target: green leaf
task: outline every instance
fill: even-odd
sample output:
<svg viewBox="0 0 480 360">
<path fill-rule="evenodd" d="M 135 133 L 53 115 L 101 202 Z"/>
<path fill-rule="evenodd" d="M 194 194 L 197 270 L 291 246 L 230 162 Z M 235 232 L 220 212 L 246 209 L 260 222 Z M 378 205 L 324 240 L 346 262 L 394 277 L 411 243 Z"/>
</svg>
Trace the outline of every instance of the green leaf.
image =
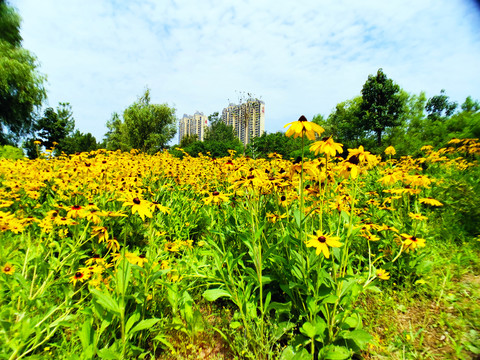
<svg viewBox="0 0 480 360">
<path fill-rule="evenodd" d="M 373 336 L 363 330 L 359 329 L 358 330 L 348 331 L 341 335 L 344 339 L 349 339 L 353 340 L 356 344 L 358 346 L 362 349 L 364 349 L 369 342 L 373 339 Z"/>
<path fill-rule="evenodd" d="M 116 314 L 116 315 L 120 315 L 120 308 L 119 304 L 115 301 L 109 293 L 105 292 L 105 293 L 100 291 L 96 289 L 90 289 L 90 290 L 95 296 L 97 298 L 97 302 L 106 310 L 108 310 Z"/>
<path fill-rule="evenodd" d="M 280 360 L 311 360 L 311 356 L 306 349 L 302 347 L 300 351 L 295 351 L 294 347 L 290 345 L 283 350 L 283 351 L 280 357 Z"/>
<path fill-rule="evenodd" d="M 234 321 L 230 323 L 230 328 L 235 329 L 236 329 L 242 326 L 242 324 L 241 323 L 237 321 Z"/>
<path fill-rule="evenodd" d="M 272 302 L 268 305 L 267 312 L 274 310 L 279 313 L 284 312 L 289 312 L 291 311 L 292 303 L 290 302 L 286 303 Z"/>
<path fill-rule="evenodd" d="M 214 301 L 221 297 L 231 297 L 231 294 L 227 291 L 223 289 L 217 289 L 219 288 L 215 289 L 210 289 L 206 290 L 203 294 L 203 297 L 208 301 Z"/>
<path fill-rule="evenodd" d="M 135 323 L 140 319 L 140 313 L 136 312 L 132 315 L 131 315 L 126 324 L 125 328 L 125 332 L 128 334 L 130 330 L 134 324 Z"/>
<path fill-rule="evenodd" d="M 309 338 L 314 338 L 316 334 L 316 330 L 314 325 L 309 322 L 305 322 L 300 329 L 300 332 Z"/>
<path fill-rule="evenodd" d="M 351 356 L 351 352 L 347 348 L 340 346 L 338 346 L 330 345 L 324 357 L 325 359 L 334 360 L 340 360 L 349 359 Z"/>
<path fill-rule="evenodd" d="M 106 348 L 103 348 L 97 352 L 97 355 L 102 359 L 111 359 L 113 360 L 120 359 L 121 355 L 119 354 L 118 354 L 110 349 Z"/>
<path fill-rule="evenodd" d="M 148 319 L 140 321 L 136 326 L 131 329 L 130 334 L 149 328 L 156 324 L 160 319 L 154 318 L 150 318 L 152 319 Z"/>
</svg>

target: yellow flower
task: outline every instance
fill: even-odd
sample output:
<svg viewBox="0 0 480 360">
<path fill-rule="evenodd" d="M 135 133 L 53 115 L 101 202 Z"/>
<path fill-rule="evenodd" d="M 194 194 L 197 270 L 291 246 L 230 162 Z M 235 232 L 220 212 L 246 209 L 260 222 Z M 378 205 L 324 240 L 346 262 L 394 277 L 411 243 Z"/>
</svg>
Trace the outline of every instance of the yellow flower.
<svg viewBox="0 0 480 360">
<path fill-rule="evenodd" d="M 390 274 L 383 269 L 378 269 L 376 272 L 377 277 L 382 280 L 388 280 L 390 278 Z"/>
<path fill-rule="evenodd" d="M 12 275 L 15 271 L 14 266 L 8 263 L 7 262 L 4 266 L 0 267 L 1 272 L 2 272 L 7 275 Z"/>
<path fill-rule="evenodd" d="M 228 195 L 220 193 L 221 192 L 215 191 L 208 196 L 208 197 L 203 199 L 203 200 L 205 203 L 205 205 L 212 203 L 215 205 L 218 205 L 229 200 Z"/>
<path fill-rule="evenodd" d="M 89 274 L 84 273 L 80 271 L 77 271 L 71 278 L 70 282 L 72 282 L 74 286 L 75 286 L 78 281 L 82 282 L 82 283 L 90 277 Z"/>
<path fill-rule="evenodd" d="M 343 245 L 340 241 L 339 243 L 340 238 L 335 236 L 327 235 L 323 235 L 321 232 L 317 231 L 315 235 L 309 235 L 310 240 L 307 241 L 306 244 L 307 247 L 316 247 L 316 255 L 320 255 L 322 252 L 325 258 L 329 258 L 330 253 L 329 251 L 329 247 L 339 247 Z"/>
<path fill-rule="evenodd" d="M 418 238 L 415 236 L 411 236 L 407 234 L 401 234 L 401 237 L 404 238 L 403 245 L 405 249 L 406 250 L 410 250 L 414 251 L 417 247 L 425 247 L 425 239 Z"/>
<path fill-rule="evenodd" d="M 144 222 L 145 216 L 149 218 L 152 218 L 151 206 L 150 202 L 142 199 L 142 200 L 137 197 L 136 197 L 129 201 L 125 201 L 121 207 L 130 206 L 132 207 L 131 212 L 132 210 L 132 214 L 138 213 Z"/>
<path fill-rule="evenodd" d="M 414 220 L 422 221 L 427 220 L 428 220 L 428 217 L 425 216 L 421 214 L 417 214 L 415 213 L 409 212 L 409 217 L 413 219 Z"/>
<path fill-rule="evenodd" d="M 335 143 L 331 136 L 330 137 L 319 141 L 318 141 L 312 144 L 309 149 L 317 155 L 320 151 L 320 153 L 324 153 L 329 156 L 334 157 L 338 153 L 342 153 L 343 151 L 343 145 L 339 143 Z"/>
<path fill-rule="evenodd" d="M 384 153 L 387 155 L 388 155 L 392 156 L 396 154 L 396 151 L 393 146 L 389 146 L 385 149 Z"/>
<path fill-rule="evenodd" d="M 307 119 L 302 115 L 297 121 L 286 124 L 284 128 L 291 125 L 287 131 L 285 135 L 289 137 L 293 135 L 295 139 L 300 136 L 306 135 L 309 140 L 315 140 L 315 134 L 321 135 L 325 130 L 319 125 L 315 123 L 307 121 Z"/>
<path fill-rule="evenodd" d="M 437 206 L 439 207 L 444 205 L 439 201 L 432 198 L 422 198 L 418 200 L 420 201 L 418 202 L 432 206 Z"/>
</svg>

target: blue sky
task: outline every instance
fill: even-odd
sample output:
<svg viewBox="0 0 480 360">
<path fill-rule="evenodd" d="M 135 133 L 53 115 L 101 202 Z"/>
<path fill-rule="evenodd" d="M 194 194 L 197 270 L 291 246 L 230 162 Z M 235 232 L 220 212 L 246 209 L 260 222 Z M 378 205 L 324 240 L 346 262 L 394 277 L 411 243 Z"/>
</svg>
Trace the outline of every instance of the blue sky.
<svg viewBox="0 0 480 360">
<path fill-rule="evenodd" d="M 227 106 L 229 102 L 237 102 L 241 92 L 250 92 L 266 102 L 266 131 L 271 132 L 283 130 L 283 125 L 303 115 L 310 119 L 316 114 L 327 116 L 338 103 L 359 95 L 366 79 L 380 68 L 407 92 L 417 94 L 422 90 L 429 97 L 439 94 L 442 88 L 453 101 L 462 103 L 468 95 L 480 100 L 480 6 L 474 0 L 393 0 L 389 1 L 305 0 L 288 1 L 280 0 L 231 1 L 219 0 L 102 0 L 9 0 L 22 17 L 21 33 L 24 47 L 36 55 L 40 65 L 39 70 L 48 77 L 48 105 L 55 107 L 60 102 L 71 102 L 77 128 L 84 132 L 91 132 L 99 141 L 104 137 L 106 123 L 114 112 L 122 112 L 149 88 L 153 103 L 165 103 L 176 108 L 177 118 L 200 111 L 208 115 Z"/>
</svg>

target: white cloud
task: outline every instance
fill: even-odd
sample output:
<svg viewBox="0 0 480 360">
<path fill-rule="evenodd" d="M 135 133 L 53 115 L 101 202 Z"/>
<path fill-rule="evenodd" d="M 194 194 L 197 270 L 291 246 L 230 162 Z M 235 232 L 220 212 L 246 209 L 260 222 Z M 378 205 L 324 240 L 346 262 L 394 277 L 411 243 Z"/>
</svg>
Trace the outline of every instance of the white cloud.
<svg viewBox="0 0 480 360">
<path fill-rule="evenodd" d="M 105 131 L 104 125 L 114 111 L 120 112 L 139 97 L 146 86 L 150 87 L 153 101 L 176 106 L 178 116 L 198 110 L 208 115 L 237 100 L 236 90 L 252 92 L 266 101 L 266 131 L 276 131 L 302 114 L 310 118 L 319 112 L 326 116 L 337 103 L 358 95 L 369 74 L 382 67 L 387 75 L 409 92 L 417 93 L 423 90 L 431 97 L 444 88 L 453 100 L 461 102 L 469 95 L 479 99 L 480 75 L 477 69 L 480 52 L 480 15 L 473 2 L 466 0 L 388 1 L 281 1 L 265 0 L 234 2 L 216 0 L 106 1 L 11 0 L 23 19 L 21 32 L 25 47 L 35 53 L 49 79 L 49 101 L 54 107 L 60 100 L 72 103 L 78 129 L 84 132 L 92 132 L 100 141 Z"/>
</svg>

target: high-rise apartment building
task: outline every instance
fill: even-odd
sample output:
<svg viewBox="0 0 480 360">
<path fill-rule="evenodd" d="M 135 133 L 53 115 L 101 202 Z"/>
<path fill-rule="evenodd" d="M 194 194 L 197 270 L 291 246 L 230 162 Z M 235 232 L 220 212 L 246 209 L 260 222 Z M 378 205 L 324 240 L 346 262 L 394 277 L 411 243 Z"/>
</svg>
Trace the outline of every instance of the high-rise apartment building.
<svg viewBox="0 0 480 360">
<path fill-rule="evenodd" d="M 194 115 L 190 115 L 184 114 L 183 118 L 180 119 L 179 124 L 179 144 L 183 137 L 187 135 L 198 135 L 198 140 L 203 141 L 204 137 L 205 130 L 207 126 L 208 117 L 202 113 L 197 111 Z"/>
<path fill-rule="evenodd" d="M 222 119 L 225 124 L 233 126 L 236 135 L 242 142 L 245 145 L 251 142 L 254 137 L 261 136 L 265 130 L 265 103 L 258 99 L 251 98 L 239 105 L 231 103 L 228 107 L 223 109 L 222 114 Z"/>
</svg>

